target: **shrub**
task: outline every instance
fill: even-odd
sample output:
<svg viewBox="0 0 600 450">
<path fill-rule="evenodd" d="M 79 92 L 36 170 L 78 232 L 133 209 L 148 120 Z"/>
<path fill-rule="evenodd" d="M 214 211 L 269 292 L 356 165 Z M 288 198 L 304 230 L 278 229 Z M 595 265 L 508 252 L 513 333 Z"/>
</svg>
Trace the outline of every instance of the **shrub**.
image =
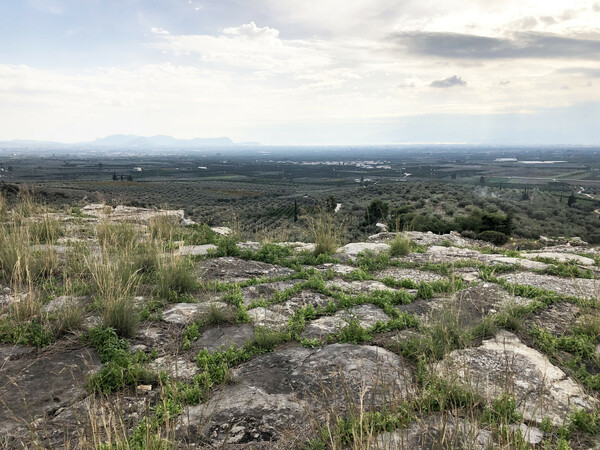
<svg viewBox="0 0 600 450">
<path fill-rule="evenodd" d="M 313 253 L 316 256 L 323 254 L 330 254 L 336 252 L 339 244 L 340 234 L 341 234 L 340 227 L 334 223 L 334 216 L 321 211 L 319 211 L 316 217 L 310 217 L 308 220 L 308 226 L 310 238 L 316 245 Z"/>
<path fill-rule="evenodd" d="M 172 240 L 177 224 L 178 219 L 177 217 L 165 214 L 160 214 L 150 218 L 148 222 L 148 232 L 152 239 L 163 241 L 168 241 Z"/>
<path fill-rule="evenodd" d="M 399 234 L 390 242 L 390 255 L 396 257 L 402 256 L 406 256 L 410 251 L 410 240 L 403 236 Z"/>
<path fill-rule="evenodd" d="M 389 208 L 389 204 L 379 199 L 374 199 L 368 206 L 365 213 L 365 223 L 368 225 L 373 225 L 380 220 L 385 220 L 388 215 Z"/>
<path fill-rule="evenodd" d="M 478 234 L 471 230 L 463 230 L 460 234 L 463 238 L 474 239 L 476 239 Z"/>
<path fill-rule="evenodd" d="M 504 233 L 490 230 L 479 233 L 477 236 L 477 239 L 492 243 L 497 246 L 500 246 L 505 244 L 509 241 L 509 237 Z"/>
</svg>

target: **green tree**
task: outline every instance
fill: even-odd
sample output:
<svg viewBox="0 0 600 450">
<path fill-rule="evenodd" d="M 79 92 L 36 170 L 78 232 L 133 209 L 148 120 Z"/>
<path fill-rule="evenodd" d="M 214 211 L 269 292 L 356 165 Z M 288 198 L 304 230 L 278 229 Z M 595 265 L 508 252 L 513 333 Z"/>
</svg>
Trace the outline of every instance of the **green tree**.
<svg viewBox="0 0 600 450">
<path fill-rule="evenodd" d="M 570 193 L 572 194 L 568 197 L 567 204 L 569 207 L 573 207 L 571 206 L 576 203 L 576 198 L 574 194 L 575 193 Z"/>
<path fill-rule="evenodd" d="M 389 207 L 388 203 L 384 202 L 379 199 L 375 199 L 369 204 L 365 213 L 365 222 L 369 225 L 373 225 L 380 220 L 385 220 L 388 215 Z"/>
<path fill-rule="evenodd" d="M 333 212 L 335 209 L 337 205 L 336 199 L 332 196 L 329 196 L 326 201 L 326 209 L 331 212 Z"/>
</svg>

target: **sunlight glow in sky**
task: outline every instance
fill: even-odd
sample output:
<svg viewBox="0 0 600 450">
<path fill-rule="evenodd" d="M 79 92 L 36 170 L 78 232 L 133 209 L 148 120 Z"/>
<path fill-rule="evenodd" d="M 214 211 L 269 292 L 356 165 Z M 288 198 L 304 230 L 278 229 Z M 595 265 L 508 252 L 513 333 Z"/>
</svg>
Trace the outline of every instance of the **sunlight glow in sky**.
<svg viewBox="0 0 600 450">
<path fill-rule="evenodd" d="M 0 139 L 34 139 L 73 142 L 119 133 L 146 135 L 165 134 L 180 138 L 228 136 L 235 141 L 258 141 L 264 144 L 349 144 L 406 142 L 551 143 L 600 144 L 600 1 L 576 0 L 402 0 L 3 0 L 0 4 Z"/>
</svg>

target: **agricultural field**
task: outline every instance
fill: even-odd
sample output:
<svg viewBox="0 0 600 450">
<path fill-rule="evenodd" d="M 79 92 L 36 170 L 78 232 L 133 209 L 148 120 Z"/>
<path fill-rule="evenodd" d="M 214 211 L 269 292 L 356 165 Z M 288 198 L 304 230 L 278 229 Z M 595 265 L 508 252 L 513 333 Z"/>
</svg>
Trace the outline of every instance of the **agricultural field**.
<svg viewBox="0 0 600 450">
<path fill-rule="evenodd" d="M 377 230 L 374 223 L 365 222 L 365 209 L 374 200 L 381 200 L 388 205 L 386 216 L 378 218 L 391 229 L 397 228 L 431 232 L 466 231 L 454 223 L 457 216 L 468 215 L 474 210 L 511 215 L 513 223 L 512 233 L 515 238 L 578 237 L 593 243 L 600 243 L 600 233 L 597 226 L 600 221 L 600 164 L 597 149 L 573 148 L 470 149 L 450 147 L 400 148 L 385 147 L 363 148 L 270 148 L 266 151 L 253 149 L 169 155 L 61 155 L 46 157 L 27 154 L 0 156 L 2 189 L 10 193 L 16 189 L 30 189 L 40 200 L 55 207 L 81 206 L 92 201 L 145 207 L 181 209 L 193 220 L 213 226 L 233 225 L 249 239 L 301 240 L 306 238 L 306 218 L 318 209 L 339 205 L 335 215 L 347 241 L 366 237 Z"/>
</svg>

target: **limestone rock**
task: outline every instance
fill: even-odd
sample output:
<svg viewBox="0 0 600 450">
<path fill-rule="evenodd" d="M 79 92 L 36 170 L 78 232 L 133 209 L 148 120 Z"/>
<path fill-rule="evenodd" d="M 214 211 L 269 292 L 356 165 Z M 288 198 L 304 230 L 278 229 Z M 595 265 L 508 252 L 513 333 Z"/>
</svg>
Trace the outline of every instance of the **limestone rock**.
<svg viewBox="0 0 600 450">
<path fill-rule="evenodd" d="M 249 286 L 242 289 L 242 293 L 245 305 L 248 306 L 254 301 L 260 299 L 270 299 L 278 292 L 282 292 L 300 282 L 302 280 L 290 280 L 284 281 L 270 283 L 266 283 Z"/>
<path fill-rule="evenodd" d="M 352 266 L 344 264 L 326 263 L 315 267 L 315 269 L 322 272 L 326 272 L 330 270 L 335 273 L 342 275 L 347 275 L 357 270 L 357 267 Z"/>
<path fill-rule="evenodd" d="M 373 243 L 360 242 L 356 243 L 351 243 L 339 248 L 337 251 L 338 253 L 345 254 L 351 257 L 351 258 L 355 258 L 359 253 L 366 251 L 370 251 L 376 253 L 384 252 L 385 251 L 389 251 L 390 247 L 389 244 L 383 243 Z"/>
<path fill-rule="evenodd" d="M 85 384 L 87 374 L 91 371 L 100 367 L 99 358 L 93 350 L 85 348 L 52 348 L 40 354 L 26 354 L 17 359 L 6 359 L 1 363 L 0 378 L 0 398 L 4 401 L 0 411 L 0 434 L 13 434 L 25 424 L 39 419 L 43 420 L 46 416 L 87 396 L 87 392 Z"/>
<path fill-rule="evenodd" d="M 157 372 L 165 371 L 173 379 L 189 381 L 196 375 L 200 373 L 201 371 L 194 362 L 184 357 L 167 355 L 157 358 L 149 364 L 149 368 Z"/>
<path fill-rule="evenodd" d="M 578 255 L 573 253 L 555 252 L 541 252 L 537 253 L 523 253 L 523 257 L 531 259 L 538 258 L 545 258 L 554 259 L 560 262 L 564 262 L 573 261 L 579 264 L 584 265 L 594 265 L 595 261 L 594 259 Z"/>
<path fill-rule="evenodd" d="M 574 407 L 583 408 L 589 411 L 597 406 L 597 401 L 588 395 L 575 381 L 570 378 L 559 368 L 551 364 L 546 356 L 534 349 L 526 346 L 512 333 L 500 331 L 495 338 L 484 341 L 480 347 L 452 351 L 436 368 L 438 375 L 444 377 L 450 382 L 458 381 L 467 385 L 490 402 L 507 392 L 516 397 L 518 410 L 526 420 L 540 424 L 545 417 L 549 417 L 554 425 L 562 425 Z"/>
<path fill-rule="evenodd" d="M 547 308 L 542 310 L 527 321 L 528 326 L 537 326 L 545 329 L 557 336 L 561 336 L 570 331 L 577 321 L 581 308 L 570 303 L 561 302 L 552 305 Z"/>
<path fill-rule="evenodd" d="M 247 261 L 240 258 L 230 257 L 222 257 L 220 258 L 210 259 L 200 262 L 197 267 L 197 272 L 200 278 L 205 281 L 218 280 L 224 282 L 239 282 L 261 277 L 273 278 L 279 276 L 286 276 L 295 272 L 291 269 L 256 261 Z"/>
<path fill-rule="evenodd" d="M 232 232 L 231 228 L 227 227 L 211 227 L 211 230 L 218 234 L 219 234 L 223 236 L 228 236 L 232 234 Z"/>
<path fill-rule="evenodd" d="M 396 289 L 388 287 L 382 282 L 373 280 L 357 281 L 346 281 L 341 278 L 336 278 L 325 283 L 329 289 L 338 289 L 347 293 L 362 294 L 367 294 L 377 290 L 384 291 L 395 291 Z"/>
<path fill-rule="evenodd" d="M 79 297 L 75 296 L 59 296 L 52 300 L 42 308 L 42 311 L 49 313 L 53 313 L 58 311 L 64 308 L 73 307 L 82 307 L 90 298 L 83 296 Z"/>
<path fill-rule="evenodd" d="M 575 296 L 583 298 L 597 298 L 600 292 L 600 281 L 593 279 L 569 278 L 563 278 L 555 276 L 521 272 L 501 275 L 508 283 L 521 284 L 536 287 L 547 290 L 551 290 L 563 295 L 571 296 Z"/>
<path fill-rule="evenodd" d="M 250 318 L 254 325 L 267 328 L 272 330 L 279 331 L 283 330 L 286 326 L 288 322 L 288 317 L 263 307 L 259 307 L 248 310 L 247 312 Z"/>
<path fill-rule="evenodd" d="M 192 343 L 193 354 L 197 354 L 199 349 L 205 349 L 212 353 L 217 350 L 229 349 L 232 345 L 237 348 L 241 347 L 253 339 L 254 335 L 253 327 L 249 324 L 235 324 L 216 327 L 210 327 L 203 331 L 199 339 Z"/>
<path fill-rule="evenodd" d="M 222 302 L 205 302 L 201 303 L 180 303 L 174 304 L 164 311 L 162 317 L 165 322 L 180 325 L 184 325 L 209 313 L 212 308 L 216 308 L 219 310 L 225 310 L 232 309 L 232 306 Z"/>
<path fill-rule="evenodd" d="M 310 403 L 334 405 L 344 409 L 348 396 L 357 401 L 362 394 L 365 408 L 379 407 L 386 401 L 409 399 L 415 392 L 412 375 L 398 355 L 381 348 L 367 345 L 334 344 L 318 349 L 308 349 L 301 347 L 293 347 L 262 355 L 241 365 L 233 371 L 234 378 L 240 384 L 258 389 L 269 394 L 282 394 L 293 395 Z"/>
<path fill-rule="evenodd" d="M 380 308 L 371 304 L 366 304 L 353 307 L 347 310 L 341 310 L 330 316 L 323 316 L 311 322 L 307 326 L 301 337 L 310 339 L 324 337 L 329 334 L 334 334 L 338 332 L 353 319 L 358 319 L 362 328 L 368 328 L 378 322 L 387 322 L 391 318 Z"/>
<path fill-rule="evenodd" d="M 281 394 L 273 394 L 254 387 L 243 385 L 231 385 L 218 392 L 205 404 L 188 407 L 182 416 L 182 423 L 178 430 L 182 440 L 191 443 L 207 440 L 221 446 L 252 442 L 271 441 L 279 438 L 282 431 L 292 429 L 306 419 L 304 404 L 292 396 Z"/>
<path fill-rule="evenodd" d="M 379 279 L 383 279 L 387 277 L 391 277 L 395 280 L 399 281 L 403 279 L 409 279 L 416 283 L 436 281 L 444 279 L 444 277 L 433 272 L 421 271 L 421 270 L 401 268 L 392 266 L 375 273 L 375 277 Z"/>
<path fill-rule="evenodd" d="M 511 424 L 510 429 L 513 433 L 520 432 L 524 440 L 530 444 L 534 446 L 541 443 L 543 439 L 544 435 L 542 431 L 535 427 L 528 426 L 522 423 L 518 425 L 516 424 Z"/>
<path fill-rule="evenodd" d="M 380 434 L 377 439 L 373 448 L 379 450 L 439 449 L 462 449 L 485 450 L 493 448 L 493 440 L 491 432 L 480 428 L 470 421 L 452 416 L 444 417 L 435 415 L 428 417 L 421 421 L 414 421 L 406 428 Z"/>
<path fill-rule="evenodd" d="M 217 248 L 217 246 L 210 244 L 203 245 L 198 245 L 180 246 L 176 252 L 179 256 L 196 256 L 198 255 L 203 256 L 209 254 L 210 251 L 215 251 Z"/>
</svg>

